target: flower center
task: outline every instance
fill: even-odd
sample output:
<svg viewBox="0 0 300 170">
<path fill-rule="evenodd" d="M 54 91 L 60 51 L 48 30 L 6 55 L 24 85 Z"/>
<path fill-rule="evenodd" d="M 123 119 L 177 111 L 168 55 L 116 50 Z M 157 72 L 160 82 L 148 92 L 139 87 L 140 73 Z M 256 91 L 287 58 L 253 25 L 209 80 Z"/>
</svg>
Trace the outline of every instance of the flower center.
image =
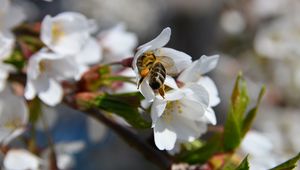
<svg viewBox="0 0 300 170">
<path fill-rule="evenodd" d="M 175 114 L 180 114 L 184 111 L 182 109 L 182 105 L 178 100 L 176 101 L 168 101 L 164 112 L 162 116 L 162 118 L 165 122 L 169 123 L 168 122 L 172 121 L 174 113 Z"/>
<path fill-rule="evenodd" d="M 64 33 L 63 28 L 62 24 L 61 24 L 57 22 L 55 23 L 53 23 L 51 33 L 52 31 L 52 38 L 53 36 L 52 43 L 54 43 L 54 44 L 58 43 L 58 41 L 65 35 L 65 31 Z"/>
<path fill-rule="evenodd" d="M 45 60 L 43 60 L 39 62 L 39 71 L 41 72 L 45 72 L 47 67 L 45 66 L 47 65 Z"/>
<path fill-rule="evenodd" d="M 6 122 L 4 125 L 4 127 L 8 128 L 9 129 L 16 129 L 22 125 L 20 124 L 22 124 L 20 119 L 19 118 L 15 118 L 11 120 Z"/>
<path fill-rule="evenodd" d="M 281 36 L 276 33 L 273 33 L 271 36 L 272 41 L 275 42 L 280 42 L 282 38 L 280 37 Z"/>
</svg>

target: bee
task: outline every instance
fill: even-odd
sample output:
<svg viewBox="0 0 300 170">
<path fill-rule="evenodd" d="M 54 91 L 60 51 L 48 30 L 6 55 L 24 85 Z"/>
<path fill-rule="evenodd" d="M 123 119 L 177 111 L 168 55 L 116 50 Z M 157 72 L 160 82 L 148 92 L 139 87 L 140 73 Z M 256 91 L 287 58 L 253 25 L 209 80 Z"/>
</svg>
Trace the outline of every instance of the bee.
<svg viewBox="0 0 300 170">
<path fill-rule="evenodd" d="M 139 73 L 141 77 L 138 83 L 138 88 L 147 76 L 149 76 L 149 83 L 150 87 L 154 90 L 158 90 L 159 93 L 163 98 L 165 93 L 164 88 L 164 82 L 166 78 L 166 75 L 172 75 L 174 71 L 172 69 L 174 65 L 174 63 L 172 59 L 168 57 L 164 56 L 155 56 L 153 52 L 147 52 L 140 56 L 137 60 L 137 66 Z"/>
</svg>

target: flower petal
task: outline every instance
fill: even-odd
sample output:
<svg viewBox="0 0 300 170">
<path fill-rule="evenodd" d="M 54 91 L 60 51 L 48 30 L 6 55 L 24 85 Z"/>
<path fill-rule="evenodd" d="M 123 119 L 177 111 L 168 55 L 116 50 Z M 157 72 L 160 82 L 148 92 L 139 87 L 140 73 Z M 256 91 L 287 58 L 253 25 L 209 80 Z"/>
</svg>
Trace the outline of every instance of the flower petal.
<svg viewBox="0 0 300 170">
<path fill-rule="evenodd" d="M 161 99 L 156 97 L 151 107 L 151 115 L 152 123 L 152 127 L 154 127 L 154 126 L 159 118 L 160 118 L 164 111 L 166 107 L 167 103 L 167 101 Z"/>
<path fill-rule="evenodd" d="M 11 4 L 10 0 L 1 0 L 0 3 L 1 1 L 0 11 L 3 13 L 7 12 L 7 11 L 11 5 Z"/>
<path fill-rule="evenodd" d="M 182 82 L 194 82 L 198 81 L 201 76 L 202 75 L 210 71 L 216 67 L 219 57 L 219 55 L 209 56 L 209 57 L 204 55 L 199 59 L 198 60 L 193 62 L 191 66 L 186 69 L 179 75 L 178 80 Z"/>
<path fill-rule="evenodd" d="M 167 74 L 164 84 L 174 89 L 178 89 L 177 83 L 176 82 L 174 78 L 168 75 Z"/>
<path fill-rule="evenodd" d="M 47 67 L 47 75 L 50 77 L 55 79 L 59 81 L 64 80 L 78 76 L 79 73 L 82 66 L 86 66 L 84 65 L 78 65 L 74 60 L 74 58 L 70 57 L 64 57 L 64 58 L 52 60 L 48 60 L 47 62 L 49 63 L 49 67 Z"/>
<path fill-rule="evenodd" d="M 8 144 L 12 139 L 7 140 L 7 138 L 11 137 L 10 136 L 13 132 L 13 130 L 12 129 L 4 128 L 0 128 L 0 143 L 4 145 Z"/>
<path fill-rule="evenodd" d="M 38 169 L 38 168 L 40 164 L 40 160 L 38 157 L 27 151 L 22 149 L 16 150 L 18 149 L 12 149 L 10 150 L 9 150 L 4 159 L 3 163 L 5 168 L 11 170 L 17 170 L 34 169 Z"/>
<path fill-rule="evenodd" d="M 212 125 L 216 125 L 217 123 L 217 121 L 214 110 L 210 107 L 205 111 L 204 117 L 206 118 L 206 122 L 210 122 Z"/>
<path fill-rule="evenodd" d="M 94 119 L 89 117 L 87 119 L 87 129 L 89 138 L 91 141 L 92 142 L 96 142 L 94 143 L 98 142 L 104 138 L 107 133 L 107 130 L 106 126 L 105 126 L 101 123 L 100 123 Z"/>
<path fill-rule="evenodd" d="M 271 140 L 264 135 L 264 134 L 257 131 L 249 131 L 246 135 L 241 145 L 242 148 L 245 152 L 250 154 L 254 156 L 265 156 L 269 154 L 273 148 L 273 144 Z"/>
<path fill-rule="evenodd" d="M 155 97 L 155 93 L 154 92 L 150 86 L 147 81 L 149 81 L 145 79 L 141 84 L 139 88 L 140 88 L 140 91 L 143 96 L 144 96 L 147 101 L 151 102 L 153 101 Z"/>
<path fill-rule="evenodd" d="M 9 34 L 5 35 L 4 34 L 0 32 L 0 48 L 1 46 L 0 51 L 0 61 L 2 61 L 8 57 L 9 57 L 12 51 L 12 49 L 14 45 L 14 39 L 13 35 Z"/>
<path fill-rule="evenodd" d="M 176 133 L 166 126 L 165 122 L 164 121 L 160 119 L 161 120 L 158 120 L 154 127 L 154 141 L 159 150 L 171 150 L 174 148 L 176 141 L 177 137 Z"/>
<path fill-rule="evenodd" d="M 205 106 L 208 107 L 209 105 L 209 94 L 207 90 L 202 86 L 198 84 L 192 83 L 188 83 L 183 89 L 186 94 L 186 96 L 190 96 L 188 98 L 197 102 L 201 103 Z"/>
<path fill-rule="evenodd" d="M 104 63 L 108 63 L 120 61 L 131 56 L 133 56 L 133 52 L 137 45 L 138 40 L 136 35 L 134 33 L 128 32 L 127 33 L 126 28 L 124 24 L 118 24 L 118 25 L 106 31 L 101 32 L 99 35 L 100 43 L 103 47 L 105 51 Z"/>
<path fill-rule="evenodd" d="M 46 16 L 42 22 L 41 35 L 41 40 L 51 49 L 57 53 L 65 55 L 73 55 L 77 54 L 86 43 L 90 35 L 90 23 L 88 19 L 80 13 L 72 12 L 63 12 L 54 17 Z"/>
<path fill-rule="evenodd" d="M 0 64 L 0 93 L 6 86 L 6 81 L 9 75 L 7 71 L 5 69 L 1 68 L 2 65 Z"/>
<path fill-rule="evenodd" d="M 168 48 L 160 48 L 159 50 L 155 51 L 155 55 L 158 56 L 165 56 L 170 58 L 174 61 L 174 65 L 173 68 L 166 68 L 167 73 L 170 74 L 177 74 L 181 72 L 183 70 L 191 65 L 192 61 L 191 59 L 193 59 L 189 55 L 183 52 L 175 50 L 176 49 Z"/>
<path fill-rule="evenodd" d="M 60 103 L 62 99 L 63 95 L 63 90 L 60 84 L 55 81 L 56 80 L 50 79 L 49 82 L 49 88 L 44 91 L 39 92 L 38 96 L 43 102 L 50 106 L 54 106 Z"/>
<path fill-rule="evenodd" d="M 204 129 L 199 128 L 195 122 L 196 121 L 192 120 L 186 119 L 178 115 L 174 115 L 173 117 L 172 124 L 174 126 L 172 126 L 174 130 L 177 135 L 177 138 L 184 141 L 188 141 L 190 142 L 194 140 L 199 137 L 200 137 L 201 134 L 204 133 Z"/>
<path fill-rule="evenodd" d="M 24 128 L 28 121 L 28 110 L 24 101 L 23 98 L 14 95 L 10 88 L 6 87 L 1 93 L 0 100 L 0 108 L 1 112 L 0 123 L 1 135 L 0 140 L 1 138 L 1 143 L 5 145 L 9 143 L 10 141 L 18 136 L 24 132 Z"/>
<path fill-rule="evenodd" d="M 87 65 L 91 64 L 95 64 L 99 62 L 102 58 L 102 50 L 97 41 L 95 38 L 91 38 L 85 43 L 87 43 L 83 48 L 78 55 L 75 56 L 76 59 L 79 64 L 87 64 Z"/>
<path fill-rule="evenodd" d="M 21 134 L 25 132 L 25 128 L 19 128 L 21 129 L 17 129 L 12 131 L 11 132 L 8 136 L 7 135 L 5 139 L 3 139 L 2 143 L 3 145 L 7 145 L 14 139 L 21 135 Z"/>
<path fill-rule="evenodd" d="M 67 154 L 58 154 L 57 157 L 57 165 L 59 169 L 71 169 L 73 168 L 75 164 L 75 160 L 74 159 L 71 155 Z"/>
<path fill-rule="evenodd" d="M 169 42 L 171 34 L 171 29 L 168 27 L 166 28 L 155 38 L 149 42 L 138 47 L 138 50 L 140 50 L 148 46 L 149 46 L 151 47 L 147 50 L 152 50 L 163 47 L 164 46 Z"/>
<path fill-rule="evenodd" d="M 33 83 L 28 79 L 26 84 L 25 91 L 24 95 L 27 100 L 32 100 L 36 95 L 36 93 Z"/>
<path fill-rule="evenodd" d="M 5 15 L 4 16 L 3 21 L 4 19 L 4 24 L 2 28 L 4 30 L 10 30 L 14 27 L 18 25 L 26 19 L 26 16 L 24 11 L 22 7 L 20 6 L 15 5 L 11 5 L 9 9 Z"/>
<path fill-rule="evenodd" d="M 174 111 L 176 111 L 176 114 L 180 114 L 183 117 L 187 119 L 195 121 L 199 121 L 203 120 L 203 116 L 204 116 L 206 109 L 204 105 L 200 103 L 192 100 L 189 100 L 189 97 L 183 98 L 185 99 L 180 100 L 180 106 L 181 112 L 176 108 L 174 108 Z"/>
<path fill-rule="evenodd" d="M 165 95 L 165 100 L 170 101 L 174 101 L 182 99 L 185 95 L 183 91 L 179 89 L 176 89 L 168 91 Z"/>
<path fill-rule="evenodd" d="M 207 76 L 203 76 L 205 77 L 201 77 L 197 82 L 197 84 L 199 84 L 205 88 L 208 92 L 209 96 L 209 106 L 212 106 L 213 107 L 219 104 L 220 103 L 220 99 L 218 95 L 218 91 L 216 86 L 213 80 Z"/>
<path fill-rule="evenodd" d="M 199 60 L 201 64 L 200 67 L 201 68 L 199 72 L 201 74 L 205 74 L 209 72 L 215 68 L 217 64 L 219 59 L 219 55 L 207 56 L 203 55 L 205 56 L 202 56 Z"/>
</svg>

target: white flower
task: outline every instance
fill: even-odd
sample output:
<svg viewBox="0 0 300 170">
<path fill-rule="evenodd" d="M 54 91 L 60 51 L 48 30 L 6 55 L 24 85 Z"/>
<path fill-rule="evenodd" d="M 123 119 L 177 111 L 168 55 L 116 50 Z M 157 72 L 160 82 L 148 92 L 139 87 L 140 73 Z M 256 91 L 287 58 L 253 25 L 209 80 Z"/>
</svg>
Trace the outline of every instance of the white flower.
<svg viewBox="0 0 300 170">
<path fill-rule="evenodd" d="M 81 51 L 79 51 L 79 53 L 73 56 L 76 63 L 79 71 L 77 75 L 75 77 L 76 80 L 79 80 L 84 72 L 88 70 L 90 65 L 92 65 L 98 63 L 102 60 L 102 52 L 100 47 L 96 39 L 91 37 L 91 38 L 88 39 L 86 43 L 83 47 Z"/>
<path fill-rule="evenodd" d="M 160 96 L 156 97 L 151 107 L 152 126 L 154 130 L 154 140 L 157 147 L 161 150 L 172 150 L 174 147 L 177 140 L 184 141 L 193 141 L 207 130 L 198 126 L 203 126 L 199 122 L 203 121 L 204 115 L 209 105 L 209 95 L 205 88 L 198 84 L 192 83 L 193 84 L 186 85 L 180 89 L 174 89 L 167 92 L 164 99 Z"/>
<path fill-rule="evenodd" d="M 191 82 L 196 83 L 202 86 L 208 91 L 209 97 L 209 107 L 205 113 L 205 116 L 207 121 L 205 122 L 215 125 L 216 123 L 216 119 L 214 111 L 211 107 L 213 107 L 219 104 L 220 103 L 220 99 L 218 95 L 218 91 L 214 82 L 214 81 L 207 76 L 202 76 L 205 74 L 209 72 L 215 68 L 217 64 L 219 57 L 219 55 L 210 56 L 206 56 L 204 55 L 199 59 L 193 62 L 191 66 L 186 69 L 178 76 L 177 81 L 179 81 L 183 83 L 187 83 Z"/>
<path fill-rule="evenodd" d="M 57 53 L 64 55 L 73 55 L 78 53 L 83 47 L 87 42 L 90 37 L 91 33 L 96 30 L 96 25 L 93 20 L 89 20 L 83 15 L 79 13 L 71 12 L 64 12 L 54 17 L 46 16 L 42 22 L 41 31 L 41 40 L 52 50 Z"/>
<path fill-rule="evenodd" d="M 26 150 L 22 149 L 12 149 L 10 150 L 9 150 L 4 159 L 3 163 L 6 170 L 29 170 L 27 169 L 34 170 L 38 170 L 41 163 L 41 160 L 35 155 L 34 155 Z"/>
<path fill-rule="evenodd" d="M 125 93 L 136 92 L 138 91 L 136 85 L 137 84 L 133 84 L 128 82 L 122 82 L 118 83 L 116 88 L 115 89 L 114 93 Z M 120 71 L 120 72 L 117 73 L 117 75 L 128 77 L 133 77 L 131 78 L 135 79 L 136 75 L 134 71 L 130 68 L 125 68 L 125 69 Z"/>
<path fill-rule="evenodd" d="M 137 45 L 137 37 L 134 33 L 128 32 L 126 31 L 126 27 L 122 24 L 120 24 L 108 30 L 100 32 L 98 36 L 99 42 L 103 50 L 104 59 L 105 60 L 101 62 L 108 63 L 120 61 L 123 59 L 133 56 L 133 52 L 135 48 Z"/>
<path fill-rule="evenodd" d="M 60 2 L 64 9 L 70 9 L 82 12 L 83 13 L 96 19 L 103 26 L 109 26 L 113 24 L 117 23 L 121 21 L 128 24 L 128 26 L 135 31 L 143 35 L 148 35 L 152 33 L 151 29 L 152 30 L 157 30 L 157 26 L 159 25 L 160 17 L 161 11 L 160 13 L 161 6 L 157 5 L 157 4 L 150 1 L 125 0 L 111 0 L 107 1 L 91 0 L 85 0 L 85 4 L 82 4 L 82 0 L 65 0 Z M 141 11 L 144 11 L 137 14 L 136 10 L 137 8 Z"/>
<path fill-rule="evenodd" d="M 216 67 L 219 56 L 202 56 L 199 60 L 195 61 L 179 75 L 177 81 L 184 84 L 180 90 L 177 86 L 175 81 L 167 77 L 166 85 L 174 89 L 166 92 L 165 99 L 163 99 L 159 96 L 156 97 L 151 107 L 152 126 L 154 129 L 155 144 L 160 149 L 172 150 L 176 149 L 174 145 L 188 141 L 192 141 L 197 138 L 202 134 L 206 132 L 208 123 L 215 125 L 216 121 L 215 113 L 211 107 L 216 106 L 220 101 L 217 89 L 213 81 L 208 76 L 202 77 L 202 75 L 210 71 Z"/>
<path fill-rule="evenodd" d="M 226 11 L 221 15 L 221 19 L 220 23 L 222 28 L 226 33 L 234 35 L 239 34 L 243 32 L 246 26 L 246 23 L 244 18 L 240 12 L 236 10 L 228 10 L 230 11 Z"/>
<path fill-rule="evenodd" d="M 84 142 L 80 141 L 74 141 L 72 142 L 61 142 L 56 144 L 55 147 L 55 151 L 57 159 L 57 165 L 60 170 L 64 170 L 73 169 L 75 164 L 75 162 L 73 154 L 80 152 L 85 146 Z M 49 164 L 50 150 L 48 147 L 42 154 L 42 158 L 43 158 L 45 163 L 44 166 L 45 169 L 49 169 Z"/>
<path fill-rule="evenodd" d="M 87 119 L 87 128 L 89 139 L 91 142 L 95 142 L 95 143 L 100 141 L 100 140 L 104 138 L 107 133 L 107 129 L 106 126 L 101 123 L 93 118 L 89 117 Z M 114 115 L 113 113 L 112 115 Z"/>
<path fill-rule="evenodd" d="M 29 100 L 33 99 L 37 95 L 45 103 L 51 106 L 58 104 L 62 100 L 63 94 L 63 90 L 60 84 L 60 80 L 65 80 L 69 78 L 73 78 L 74 76 L 78 75 L 78 69 L 76 63 L 73 58 L 69 57 L 64 57 L 54 53 L 48 52 L 44 49 L 43 49 L 31 57 L 28 64 L 27 73 L 27 81 L 25 89 L 25 98 Z"/>
<path fill-rule="evenodd" d="M 64 12 L 54 17 L 46 16 L 42 22 L 41 39 L 47 46 L 49 48 L 59 55 L 73 57 L 74 63 L 76 62 L 78 69 L 78 73 L 75 77 L 76 80 L 80 79 L 81 75 L 88 69 L 90 65 L 98 63 L 102 58 L 102 52 L 100 46 L 95 38 L 91 37 L 91 33 L 92 33 L 98 28 L 93 20 L 88 20 L 86 17 L 79 13 L 71 12 Z"/>
<path fill-rule="evenodd" d="M 11 66 L 8 65 L 3 63 L 3 60 L 7 59 L 11 54 L 14 44 L 15 39 L 12 33 L 11 34 L 11 29 L 20 23 L 25 19 L 25 16 L 23 12 L 19 7 L 11 5 L 10 1 L 8 0 L 0 0 L 0 5 L 1 3 L 0 10 L 0 92 L 5 86 L 6 80 L 8 76 L 8 73 L 13 70 Z"/>
<path fill-rule="evenodd" d="M 21 23 L 25 19 L 25 15 L 21 8 L 17 6 L 11 5 L 11 1 L 9 0 L 0 0 L 0 5 L 1 3 L 0 10 L 0 32 L 4 33 L 2 32 L 10 33 L 10 29 L 16 26 Z"/>
<path fill-rule="evenodd" d="M 249 131 L 246 135 L 241 145 L 241 149 L 244 154 L 249 154 L 249 162 L 251 166 L 251 170 L 262 170 L 269 169 L 276 166 L 277 165 L 281 162 L 278 158 L 278 157 L 273 151 L 273 142 L 262 133 L 255 131 Z"/>
<path fill-rule="evenodd" d="M 0 93 L 0 143 L 4 144 L 8 144 L 11 140 L 15 138 L 21 134 L 25 131 L 25 127 L 28 121 L 28 110 L 26 106 L 25 102 L 21 97 L 15 96 L 11 90 L 7 87 L 2 91 Z"/>
<path fill-rule="evenodd" d="M 173 74 L 174 75 L 180 73 L 180 72 L 191 64 L 191 57 L 188 55 L 182 52 L 169 48 L 164 47 L 168 42 L 170 38 L 171 34 L 171 29 L 169 28 L 165 28 L 158 36 L 151 41 L 145 44 L 138 47 L 138 50 L 134 57 L 133 63 L 133 68 L 137 76 L 137 83 L 141 83 L 139 89 L 143 96 L 149 101 L 153 101 L 153 100 L 155 96 L 154 92 L 150 86 L 149 83 L 149 74 L 144 77 L 141 77 L 139 69 L 137 65 L 138 58 L 143 55 L 148 54 L 153 54 L 156 58 L 158 60 L 162 62 L 164 62 L 164 66 L 166 70 L 167 75 Z M 140 82 L 142 78 L 143 78 L 143 82 Z M 167 67 L 166 64 L 171 66 Z"/>
<path fill-rule="evenodd" d="M 298 0 L 251 0 L 251 1 L 248 7 L 250 7 L 250 11 L 254 18 L 264 18 L 281 15 L 286 13 L 297 12 L 299 11 L 299 5 L 300 5 Z"/>
<path fill-rule="evenodd" d="M 300 55 L 300 51 L 298 47 L 300 40 L 300 23 L 298 19 L 299 15 L 288 15 L 279 19 L 275 20 L 269 25 L 260 29 L 256 35 L 254 42 L 254 46 L 257 53 L 266 57 L 278 59 L 293 58 L 298 58 Z"/>
<path fill-rule="evenodd" d="M 11 54 L 13 46 L 14 41 L 13 37 L 9 36 L 6 36 L 0 32 L 0 91 L 2 91 L 4 89 L 9 72 L 13 70 L 13 69 L 10 65 L 3 63 L 4 60 L 8 58 Z"/>
</svg>

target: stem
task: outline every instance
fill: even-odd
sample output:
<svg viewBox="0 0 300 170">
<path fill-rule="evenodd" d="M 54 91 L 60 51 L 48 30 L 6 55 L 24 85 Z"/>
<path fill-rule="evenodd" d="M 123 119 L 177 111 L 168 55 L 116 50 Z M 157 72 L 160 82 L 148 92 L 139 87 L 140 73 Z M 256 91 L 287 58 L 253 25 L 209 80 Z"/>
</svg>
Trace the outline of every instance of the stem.
<svg viewBox="0 0 300 170">
<path fill-rule="evenodd" d="M 50 170 L 58 170 L 57 161 L 56 153 L 55 152 L 54 143 L 49 130 L 47 121 L 45 119 L 43 115 L 44 114 L 41 114 L 41 118 L 43 123 L 45 132 L 48 139 L 48 143 L 50 148 L 50 155 L 49 159 L 50 163 Z"/>
<path fill-rule="evenodd" d="M 126 128 L 112 120 L 106 117 L 102 112 L 97 109 L 88 109 L 90 110 L 85 110 L 81 112 L 84 114 L 92 117 L 98 121 L 103 123 L 108 127 L 114 131 L 116 133 L 125 141 L 131 146 L 140 152 L 146 158 L 154 163 L 162 169 L 170 169 L 172 164 L 172 160 L 166 155 L 162 152 L 153 147 L 145 141 L 139 137 L 136 133 L 131 130 Z M 72 107 L 74 109 L 78 110 L 75 105 L 67 102 L 67 105 Z"/>
<path fill-rule="evenodd" d="M 170 169 L 173 162 L 171 158 L 162 152 L 153 147 L 145 141 L 140 138 L 136 133 L 120 125 L 108 118 L 102 113 L 96 109 L 92 109 L 88 110 L 81 110 L 83 114 L 85 114 L 94 118 L 98 121 L 103 123 L 110 128 L 116 133 L 131 146 L 140 152 L 146 158 L 151 161 L 162 169 Z M 56 162 L 56 157 L 52 138 L 48 129 L 47 123 L 42 116 L 49 143 L 51 151 L 51 161 L 52 159 L 51 166 L 52 170 L 57 170 L 58 168 Z M 64 99 L 64 103 L 75 110 L 79 110 L 74 102 L 74 98 L 70 92 L 70 95 L 65 95 Z M 26 74 L 12 74 L 8 79 L 19 82 L 26 85 Z M 54 161 L 54 167 L 52 166 Z"/>
</svg>

